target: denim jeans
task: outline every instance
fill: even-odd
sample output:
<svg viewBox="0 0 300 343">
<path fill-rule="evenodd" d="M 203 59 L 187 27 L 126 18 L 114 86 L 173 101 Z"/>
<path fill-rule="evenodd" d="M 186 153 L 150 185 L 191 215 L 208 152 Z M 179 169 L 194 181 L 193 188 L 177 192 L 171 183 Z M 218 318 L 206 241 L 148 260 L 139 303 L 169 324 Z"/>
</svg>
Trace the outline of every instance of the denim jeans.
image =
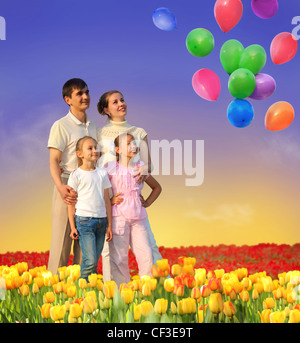
<svg viewBox="0 0 300 343">
<path fill-rule="evenodd" d="M 76 228 L 78 232 L 79 242 L 82 252 L 81 277 L 87 280 L 89 275 L 93 273 L 97 273 L 97 268 L 99 259 L 103 248 L 107 226 L 107 217 L 103 218 L 85 217 L 75 215 Z"/>
</svg>

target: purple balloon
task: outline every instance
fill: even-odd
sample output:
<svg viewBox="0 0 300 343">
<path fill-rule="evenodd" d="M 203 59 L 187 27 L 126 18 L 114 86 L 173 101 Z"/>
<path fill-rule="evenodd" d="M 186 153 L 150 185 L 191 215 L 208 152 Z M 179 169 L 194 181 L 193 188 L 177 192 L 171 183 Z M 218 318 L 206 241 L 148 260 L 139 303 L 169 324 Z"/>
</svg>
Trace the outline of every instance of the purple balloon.
<svg viewBox="0 0 300 343">
<path fill-rule="evenodd" d="M 274 92 L 276 88 L 276 83 L 273 77 L 267 74 L 259 73 L 255 76 L 256 82 L 256 86 L 254 91 L 249 97 L 256 100 L 263 100 L 271 96 Z"/>
<path fill-rule="evenodd" d="M 277 0 L 252 0 L 252 2 L 251 4 L 253 12 L 259 17 L 264 19 L 268 19 L 274 16 L 277 12 L 278 8 L 278 4 Z"/>
</svg>

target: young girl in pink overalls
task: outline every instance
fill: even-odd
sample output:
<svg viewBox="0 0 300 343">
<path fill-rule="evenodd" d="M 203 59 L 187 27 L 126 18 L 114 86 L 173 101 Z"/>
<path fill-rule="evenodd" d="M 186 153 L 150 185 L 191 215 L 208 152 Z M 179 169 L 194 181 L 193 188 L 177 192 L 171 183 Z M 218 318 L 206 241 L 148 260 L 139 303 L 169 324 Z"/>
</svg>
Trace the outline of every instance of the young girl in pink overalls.
<svg viewBox="0 0 300 343">
<path fill-rule="evenodd" d="M 138 184 L 134 176 L 136 173 L 135 168 L 140 166 L 142 162 L 134 162 L 134 158 L 137 153 L 137 148 L 132 135 L 125 133 L 118 136 L 114 141 L 117 161 L 108 162 L 104 167 L 107 171 L 112 187 L 113 193 L 115 196 L 112 200 L 112 225 L 113 239 L 109 243 L 109 251 L 111 262 L 111 276 L 118 286 L 122 283 L 128 283 L 130 280 L 130 275 L 128 261 L 128 251 L 130 246 L 137 260 L 140 276 L 145 275 L 151 275 L 151 268 L 153 264 L 152 251 L 148 236 L 146 219 L 147 217 L 146 207 L 150 206 L 157 198 L 161 191 L 161 187 L 157 181 L 149 174 L 144 182 L 148 184 L 152 190 L 149 196 L 145 201 L 141 195 L 141 191 L 144 183 Z M 124 198 L 122 202 L 115 202 L 114 198 L 118 199 L 118 195 Z"/>
</svg>

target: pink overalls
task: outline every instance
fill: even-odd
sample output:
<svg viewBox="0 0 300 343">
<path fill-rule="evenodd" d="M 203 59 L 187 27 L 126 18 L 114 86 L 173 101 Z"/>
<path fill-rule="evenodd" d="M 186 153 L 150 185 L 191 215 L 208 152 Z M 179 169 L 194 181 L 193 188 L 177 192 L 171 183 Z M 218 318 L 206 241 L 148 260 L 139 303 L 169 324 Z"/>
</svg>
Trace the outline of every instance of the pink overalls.
<svg viewBox="0 0 300 343">
<path fill-rule="evenodd" d="M 112 205 L 112 226 L 113 238 L 109 243 L 109 251 L 111 266 L 111 279 L 115 281 L 118 286 L 122 283 L 128 283 L 130 280 L 130 275 L 128 261 L 128 251 L 130 246 L 137 260 L 140 276 L 145 275 L 151 275 L 151 268 L 153 264 L 152 252 L 148 236 L 146 220 L 147 216 L 146 209 L 141 205 L 140 196 L 143 184 L 137 184 L 135 174 L 134 168 L 122 166 L 117 161 L 113 161 L 107 163 L 104 167 L 107 171 L 114 195 L 121 192 L 120 197 L 124 198 L 123 203 Z M 140 161 L 136 166 L 142 165 Z"/>
</svg>

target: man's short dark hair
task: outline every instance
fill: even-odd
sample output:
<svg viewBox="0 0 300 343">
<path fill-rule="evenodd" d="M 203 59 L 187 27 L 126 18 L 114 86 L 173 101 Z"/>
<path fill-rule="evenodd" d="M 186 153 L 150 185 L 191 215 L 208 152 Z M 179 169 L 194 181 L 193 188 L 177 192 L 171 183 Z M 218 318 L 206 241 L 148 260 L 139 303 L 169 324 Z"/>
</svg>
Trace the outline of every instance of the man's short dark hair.
<svg viewBox="0 0 300 343">
<path fill-rule="evenodd" d="M 64 84 L 62 91 L 63 98 L 67 97 L 71 97 L 71 96 L 73 89 L 77 89 L 81 90 L 86 87 L 87 87 L 87 84 L 81 79 L 77 78 L 73 78 L 69 80 Z"/>
</svg>

